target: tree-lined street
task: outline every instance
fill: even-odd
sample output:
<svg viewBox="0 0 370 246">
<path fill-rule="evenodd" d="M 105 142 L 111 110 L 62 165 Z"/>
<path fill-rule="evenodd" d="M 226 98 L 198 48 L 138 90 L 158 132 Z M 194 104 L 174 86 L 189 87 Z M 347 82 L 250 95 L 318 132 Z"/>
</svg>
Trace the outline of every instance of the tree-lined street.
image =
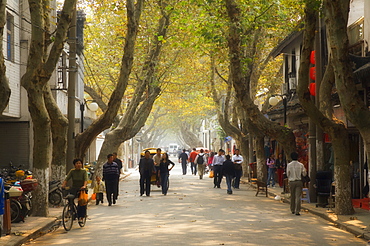
<svg viewBox="0 0 370 246">
<path fill-rule="evenodd" d="M 214 189 L 212 179 L 206 177 L 201 180 L 196 176 L 189 175 L 183 176 L 178 162 L 170 175 L 170 188 L 167 196 L 163 196 L 159 188 L 152 186 L 151 197 L 139 196 L 138 172 L 135 171 L 120 184 L 120 196 L 116 205 L 108 207 L 106 202 L 102 205 L 90 204 L 88 210 L 89 217 L 86 226 L 80 229 L 76 223 L 71 231 L 66 233 L 62 227 L 56 231 L 34 241 L 28 245 L 172 245 L 365 245 L 364 241 L 355 237 L 351 234 L 332 226 L 326 221 L 305 212 L 300 216 L 292 215 L 289 210 L 289 205 L 261 195 L 255 198 L 255 190 L 248 185 L 244 184 L 231 195 L 226 194 L 226 187 L 224 179 L 220 189 Z"/>
</svg>

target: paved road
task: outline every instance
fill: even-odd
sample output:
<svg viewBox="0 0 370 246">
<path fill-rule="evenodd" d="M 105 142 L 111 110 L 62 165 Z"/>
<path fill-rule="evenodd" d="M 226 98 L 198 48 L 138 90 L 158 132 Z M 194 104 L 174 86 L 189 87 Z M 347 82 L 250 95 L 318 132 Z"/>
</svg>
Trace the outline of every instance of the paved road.
<svg viewBox="0 0 370 246">
<path fill-rule="evenodd" d="M 212 180 L 207 177 L 202 180 L 189 174 L 183 177 L 179 163 L 171 172 L 170 181 L 170 189 L 167 196 L 163 196 L 157 187 L 152 186 L 152 192 L 150 197 L 140 197 L 138 189 L 138 174 L 135 172 L 120 184 L 120 196 L 117 204 L 109 208 L 106 203 L 97 206 L 93 204 L 89 206 L 88 212 L 89 216 L 86 227 L 82 228 L 75 224 L 71 231 L 67 233 L 62 227 L 56 231 L 34 241 L 28 244 L 43 245 L 184 245 L 312 245 L 365 245 L 364 241 L 355 237 L 351 234 L 334 227 L 324 220 L 306 213 L 296 217 L 290 213 L 288 205 L 263 196 L 254 197 L 255 191 L 247 185 L 242 185 L 240 190 L 234 191 L 234 195 L 227 195 L 224 180 L 220 189 L 214 189 Z"/>
</svg>

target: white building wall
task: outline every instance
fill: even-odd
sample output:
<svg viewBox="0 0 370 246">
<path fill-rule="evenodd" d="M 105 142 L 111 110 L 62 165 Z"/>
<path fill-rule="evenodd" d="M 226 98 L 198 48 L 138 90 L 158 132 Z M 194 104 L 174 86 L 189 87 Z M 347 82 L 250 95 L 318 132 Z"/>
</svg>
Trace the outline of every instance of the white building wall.
<svg viewBox="0 0 370 246">
<path fill-rule="evenodd" d="M 365 47 L 365 51 L 369 51 L 370 32 L 370 1 L 368 0 L 366 0 L 364 4 L 364 33 Z"/>
<path fill-rule="evenodd" d="M 9 85 L 11 90 L 11 94 L 9 104 L 3 115 L 16 118 L 20 118 L 21 114 L 21 92 L 20 77 L 20 73 L 22 62 L 20 58 L 20 52 L 21 46 L 20 41 L 21 23 L 20 25 L 21 19 L 18 0 L 9 0 L 7 6 L 6 12 L 13 17 L 13 22 L 12 33 L 13 37 L 11 46 L 13 46 L 12 53 L 13 58 L 8 57 L 7 50 L 7 27 L 4 28 L 4 32 L 3 47 L 4 47 L 3 52 L 5 59 L 6 71 L 6 75 L 9 81 Z"/>
<path fill-rule="evenodd" d="M 364 5 L 365 3 L 368 4 L 369 0 L 352 0 L 350 4 L 350 9 L 348 21 L 348 25 L 350 25 L 356 21 L 363 16 L 364 16 Z"/>
</svg>

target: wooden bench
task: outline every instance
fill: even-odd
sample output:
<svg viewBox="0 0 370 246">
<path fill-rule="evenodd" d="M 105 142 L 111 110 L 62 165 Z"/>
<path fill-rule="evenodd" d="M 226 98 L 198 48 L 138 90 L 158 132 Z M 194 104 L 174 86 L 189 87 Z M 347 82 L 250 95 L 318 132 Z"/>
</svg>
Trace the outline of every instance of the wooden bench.
<svg viewBox="0 0 370 246">
<path fill-rule="evenodd" d="M 266 197 L 268 197 L 267 186 L 266 182 L 260 181 L 261 180 L 256 180 L 257 190 L 255 197 L 256 196 L 258 195 L 260 190 L 264 191 L 266 193 Z"/>
</svg>

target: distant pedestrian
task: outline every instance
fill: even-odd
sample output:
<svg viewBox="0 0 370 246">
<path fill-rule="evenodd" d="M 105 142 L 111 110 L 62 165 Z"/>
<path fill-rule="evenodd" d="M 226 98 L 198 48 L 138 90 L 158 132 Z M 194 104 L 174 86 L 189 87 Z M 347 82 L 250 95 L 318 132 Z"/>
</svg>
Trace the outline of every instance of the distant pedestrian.
<svg viewBox="0 0 370 246">
<path fill-rule="evenodd" d="M 271 154 L 269 158 L 267 159 L 266 163 L 268 171 L 267 185 L 269 188 L 270 184 L 270 180 L 272 182 L 272 186 L 274 189 L 275 185 L 275 175 L 276 169 L 275 162 L 275 158 L 274 154 Z"/>
<path fill-rule="evenodd" d="M 99 176 L 96 176 L 96 181 L 93 192 L 96 194 L 96 205 L 100 204 L 99 203 L 100 201 L 103 205 L 103 193 L 104 193 L 106 188 L 105 187 L 104 183 Z"/>
<path fill-rule="evenodd" d="M 103 181 L 105 181 L 106 189 L 106 194 L 108 202 L 108 206 L 110 206 L 113 204 L 111 203 L 116 204 L 117 195 L 118 189 L 117 191 L 118 185 L 117 185 L 119 178 L 119 172 L 117 163 L 116 163 L 112 160 L 114 160 L 113 154 L 108 154 L 107 157 L 107 161 L 108 162 L 103 165 Z"/>
<path fill-rule="evenodd" d="M 230 155 L 226 155 L 225 158 L 227 159 L 223 162 L 222 171 L 222 172 L 226 179 L 227 189 L 227 194 L 232 194 L 232 181 L 234 177 L 235 173 L 235 165 L 231 160 Z"/>
<path fill-rule="evenodd" d="M 162 159 L 160 163 L 159 172 L 161 182 L 162 194 L 167 195 L 168 187 L 169 171 L 171 171 L 175 165 L 169 158 L 167 153 L 165 153 L 162 155 Z M 169 168 L 170 163 L 172 166 Z"/>
<path fill-rule="evenodd" d="M 161 155 L 162 150 L 159 148 L 157 148 L 156 153 L 153 157 L 154 165 L 155 165 L 156 175 L 156 184 L 159 188 L 160 186 L 160 182 L 159 173 L 160 163 L 162 159 L 162 153 Z"/>
<path fill-rule="evenodd" d="M 117 153 L 115 152 L 113 152 L 113 158 L 114 158 L 113 162 L 117 163 L 119 171 L 119 175 L 120 174 L 122 173 L 122 169 L 123 165 L 122 161 L 117 157 Z M 118 199 L 119 193 L 119 180 L 118 178 L 117 187 L 117 198 L 115 199 Z"/>
<path fill-rule="evenodd" d="M 278 159 L 276 159 L 276 165 L 277 171 L 278 181 L 280 188 L 283 188 L 284 184 L 284 174 L 286 166 L 286 162 L 285 158 L 284 158 L 282 153 L 281 152 L 278 156 Z"/>
<path fill-rule="evenodd" d="M 302 181 L 302 177 L 306 176 L 307 174 L 306 170 L 303 164 L 299 162 L 298 161 L 298 153 L 294 152 L 292 153 L 291 154 L 292 162 L 290 162 L 287 166 L 287 174 L 289 182 L 290 189 L 291 195 L 290 203 L 290 207 L 292 214 L 299 215 L 300 215 L 301 205 L 301 198 L 303 185 Z"/>
<path fill-rule="evenodd" d="M 210 170 L 213 169 L 212 165 L 215 154 L 216 153 L 211 151 L 209 155 L 208 160 L 207 166 Z"/>
<path fill-rule="evenodd" d="M 205 154 L 203 149 L 200 149 L 200 153 L 196 156 L 195 161 L 195 162 L 197 165 L 197 166 L 199 177 L 201 180 L 203 177 L 207 161 L 206 154 Z"/>
<path fill-rule="evenodd" d="M 195 163 L 195 159 L 198 153 L 197 153 L 195 148 L 192 149 L 194 150 L 190 153 L 189 157 L 189 161 L 191 164 L 191 171 L 193 175 L 196 175 L 197 173 L 197 164 Z"/>
<path fill-rule="evenodd" d="M 146 194 L 146 196 L 150 196 L 150 189 L 151 181 L 151 177 L 153 173 L 156 173 L 154 165 L 154 162 L 152 158 L 150 158 L 150 153 L 147 149 L 147 151 L 145 151 L 145 157 L 141 159 L 140 160 L 139 164 L 140 180 L 140 195 L 141 197 L 144 193 L 144 189 Z M 145 184 L 145 190 L 144 188 L 144 182 Z"/>
<path fill-rule="evenodd" d="M 224 158 L 225 151 L 221 149 L 218 152 L 218 154 L 214 156 L 213 163 L 212 163 L 214 174 L 214 188 L 222 188 L 220 187 L 223 175 L 222 174 L 222 167 L 224 160 L 225 162 L 225 156 Z"/>
<path fill-rule="evenodd" d="M 232 160 L 234 164 L 235 172 L 235 178 L 233 183 L 233 187 L 236 189 L 239 189 L 240 184 L 240 180 L 242 176 L 242 170 L 243 158 L 240 154 L 240 150 L 239 149 L 235 149 L 235 155 L 233 155 Z"/>
<path fill-rule="evenodd" d="M 183 164 L 182 165 L 183 176 L 184 175 L 186 175 L 187 171 L 187 163 L 188 159 L 189 159 L 185 149 L 184 148 L 182 152 L 179 156 L 179 163 Z"/>
</svg>

